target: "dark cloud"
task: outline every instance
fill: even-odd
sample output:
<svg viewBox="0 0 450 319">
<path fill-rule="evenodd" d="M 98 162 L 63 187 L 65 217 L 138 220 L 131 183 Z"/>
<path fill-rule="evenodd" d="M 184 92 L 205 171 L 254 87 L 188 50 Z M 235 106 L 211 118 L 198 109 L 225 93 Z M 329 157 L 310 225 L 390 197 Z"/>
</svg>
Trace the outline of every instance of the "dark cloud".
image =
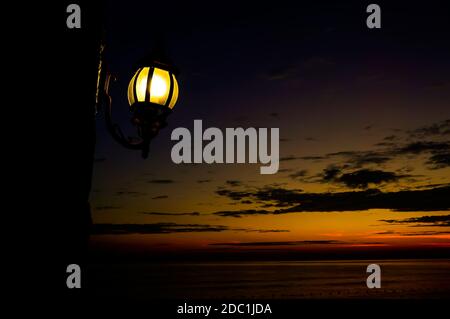
<svg viewBox="0 0 450 319">
<path fill-rule="evenodd" d="M 450 225 L 450 215 L 439 215 L 435 216 L 427 216 L 415 217 L 403 219 L 393 219 L 385 220 L 387 219 L 380 220 L 380 221 L 391 224 L 414 224 L 414 226 L 434 226 L 449 227 Z"/>
<path fill-rule="evenodd" d="M 338 244 L 342 244 L 343 242 L 332 240 L 307 240 L 303 241 L 288 241 L 254 242 L 242 242 L 234 243 L 236 242 L 226 243 L 213 243 L 209 245 L 216 246 L 285 246 L 308 245 L 323 245 Z"/>
<path fill-rule="evenodd" d="M 356 167 L 362 167 L 369 164 L 382 164 L 387 162 L 392 159 L 391 158 L 391 157 L 378 154 L 374 152 L 366 152 L 368 153 L 364 153 L 356 155 L 350 160 L 350 163 L 354 165 Z"/>
<path fill-rule="evenodd" d="M 239 192 L 239 196 L 229 190 L 221 190 L 218 194 L 234 200 L 238 197 L 240 201 L 248 198 L 257 200 L 263 203 L 267 207 L 281 207 L 291 206 L 287 208 L 274 210 L 257 209 L 253 210 L 222 211 L 213 213 L 213 214 L 225 217 L 240 217 L 254 215 L 279 214 L 309 212 L 325 212 L 358 211 L 372 209 L 389 209 L 397 211 L 431 211 L 450 210 L 450 186 L 447 184 L 446 186 L 419 190 L 407 190 L 395 192 L 383 192 L 376 189 L 372 189 L 361 191 L 353 191 L 333 193 L 306 193 L 296 190 L 290 190 L 279 188 L 266 188 L 253 191 Z"/>
<path fill-rule="evenodd" d="M 450 119 L 437 123 L 431 124 L 433 125 L 424 126 L 408 132 L 412 138 L 425 138 L 435 136 L 443 136 L 450 135 Z"/>
<path fill-rule="evenodd" d="M 341 173 L 341 169 L 334 166 L 330 166 L 325 169 L 324 169 L 322 177 L 323 179 L 323 181 L 331 181 L 335 180 L 340 173 Z"/>
<path fill-rule="evenodd" d="M 94 224 L 92 227 L 92 234 L 97 235 L 114 235 L 137 234 L 163 234 L 174 233 L 197 232 L 222 232 L 228 230 L 228 226 L 218 225 L 196 224 L 159 223 L 152 224 Z"/>
<path fill-rule="evenodd" d="M 228 180 L 227 179 L 226 184 L 232 187 L 234 187 L 241 186 L 242 184 L 242 182 L 238 180 Z"/>
<path fill-rule="evenodd" d="M 450 167 L 450 152 L 443 152 L 445 153 L 440 153 L 430 156 L 427 162 L 428 165 L 431 165 L 431 168 L 434 169 L 439 169 L 447 167 Z"/>
<path fill-rule="evenodd" d="M 300 170 L 293 173 L 289 175 L 290 178 L 295 179 L 300 179 L 306 176 L 308 172 L 306 169 L 302 169 L 304 170 Z"/>
<path fill-rule="evenodd" d="M 392 141 L 396 139 L 398 137 L 395 135 L 391 135 L 387 136 L 382 140 L 387 141 Z"/>
<path fill-rule="evenodd" d="M 376 235 L 389 235 L 408 236 L 430 236 L 437 235 L 450 234 L 450 231 L 430 231 L 410 232 L 406 232 L 388 231 L 384 231 L 382 232 L 376 233 Z"/>
<path fill-rule="evenodd" d="M 177 233 L 200 232 L 215 232 L 234 231 L 266 233 L 270 233 L 289 232 L 289 230 L 277 229 L 262 229 L 240 228 L 231 228 L 227 226 L 221 225 L 197 224 L 179 224 L 171 222 L 167 223 L 137 224 L 94 224 L 92 228 L 92 235 L 115 235 L 138 234 L 162 234 Z"/>
<path fill-rule="evenodd" d="M 134 196 L 142 196 L 146 195 L 146 193 L 135 191 L 119 191 L 114 194 L 117 196 L 127 196 L 125 195 Z"/>
<path fill-rule="evenodd" d="M 383 147 L 394 147 L 396 144 L 392 142 L 380 142 L 373 145 L 376 145 L 374 146 Z"/>
<path fill-rule="evenodd" d="M 268 204 L 272 204 L 278 207 L 289 206 L 296 203 L 297 195 L 303 191 L 297 189 L 291 190 L 278 187 L 266 187 L 257 190 L 253 193 L 253 197 L 258 201 L 267 203 Z"/>
<path fill-rule="evenodd" d="M 405 236 L 428 236 L 439 235 L 450 234 L 450 231 L 423 231 L 421 232 L 415 232 L 401 233 L 398 235 Z"/>
<path fill-rule="evenodd" d="M 255 231 L 255 232 L 262 233 L 281 233 L 290 232 L 290 230 L 276 229 L 267 229 L 269 230 L 262 229 L 258 229 L 256 230 Z"/>
<path fill-rule="evenodd" d="M 306 160 L 310 160 L 317 161 L 325 159 L 327 157 L 321 156 L 301 156 L 303 157 L 299 157 L 299 159 Z"/>
<path fill-rule="evenodd" d="M 334 152 L 326 154 L 326 157 L 330 157 L 339 156 L 353 156 L 361 153 L 357 151 L 340 151 L 338 152 Z"/>
<path fill-rule="evenodd" d="M 148 215 L 165 216 L 199 216 L 202 215 L 198 212 L 180 213 L 162 212 L 139 212 L 142 214 Z"/>
<path fill-rule="evenodd" d="M 401 154 L 419 154 L 429 152 L 436 152 L 450 150 L 450 144 L 447 142 L 422 141 L 421 141 L 417 142 L 415 142 L 408 144 L 393 151 L 394 153 Z"/>
<path fill-rule="evenodd" d="M 209 179 L 203 179 L 201 180 L 197 180 L 197 183 L 201 184 L 202 183 L 208 183 L 212 181 Z"/>
<path fill-rule="evenodd" d="M 225 196 L 237 201 L 252 196 L 252 194 L 251 192 L 239 191 L 233 191 L 225 189 L 220 189 L 216 191 L 216 195 L 217 194 L 221 196 Z"/>
<path fill-rule="evenodd" d="M 280 162 L 285 161 L 290 161 L 300 159 L 300 157 L 298 157 L 290 155 L 291 156 L 282 157 L 280 158 Z"/>
<path fill-rule="evenodd" d="M 175 182 L 174 180 L 168 179 L 152 179 L 154 180 L 149 180 L 148 183 L 163 184 L 170 184 Z"/>
<path fill-rule="evenodd" d="M 334 180 L 336 182 L 342 183 L 351 188 L 368 188 L 369 184 L 373 184 L 378 185 L 382 183 L 396 182 L 402 178 L 410 176 L 408 175 L 399 175 L 393 172 L 390 172 L 379 170 L 362 169 L 354 172 L 344 174 L 339 177 L 335 177 Z"/>
<path fill-rule="evenodd" d="M 383 148 L 369 151 L 353 151 L 349 150 L 330 153 L 320 156 L 305 156 L 301 157 L 292 155 L 280 158 L 283 161 L 289 161 L 301 159 L 306 160 L 322 160 L 326 159 L 330 160 L 342 158 L 342 163 L 335 163 L 334 166 L 345 168 L 362 168 L 366 166 L 384 164 L 398 157 L 412 155 L 427 154 L 429 157 L 427 163 L 431 169 L 437 169 L 449 167 L 450 141 L 438 141 L 428 140 L 414 141 L 406 144 L 394 143 L 400 138 L 396 135 L 384 136 L 384 140 L 374 145 Z M 436 136 L 448 136 L 450 133 L 450 120 L 445 121 L 406 132 L 410 139 L 419 137 L 424 138 Z"/>
<path fill-rule="evenodd" d="M 279 168 L 278 173 L 283 173 L 290 172 L 294 171 L 294 169 L 286 168 L 282 168 L 284 169 L 280 169 Z"/>
<path fill-rule="evenodd" d="M 272 213 L 266 210 L 255 210 L 251 209 L 253 210 L 248 210 L 228 211 L 219 211 L 212 214 L 224 217 L 234 217 L 239 218 L 243 216 L 257 215 L 261 215 L 270 214 Z"/>
<path fill-rule="evenodd" d="M 389 153 L 385 152 L 375 151 L 342 151 L 340 152 L 330 153 L 326 155 L 328 159 L 329 158 L 338 157 L 342 157 L 345 159 L 345 163 L 348 167 L 359 168 L 368 165 L 373 164 L 377 164 L 377 165 L 385 163 L 392 159 Z"/>
<path fill-rule="evenodd" d="M 166 195 L 162 195 L 153 197 L 151 198 L 155 200 L 162 199 L 166 199 L 170 196 Z"/>
<path fill-rule="evenodd" d="M 282 157 L 281 156 L 280 161 L 285 161 L 302 160 L 308 160 L 319 161 L 327 158 L 327 156 L 298 156 L 288 155 L 290 156 Z"/>
<path fill-rule="evenodd" d="M 397 234 L 397 232 L 393 231 L 381 231 L 383 232 L 378 232 L 374 234 L 376 235 L 388 235 Z"/>
</svg>

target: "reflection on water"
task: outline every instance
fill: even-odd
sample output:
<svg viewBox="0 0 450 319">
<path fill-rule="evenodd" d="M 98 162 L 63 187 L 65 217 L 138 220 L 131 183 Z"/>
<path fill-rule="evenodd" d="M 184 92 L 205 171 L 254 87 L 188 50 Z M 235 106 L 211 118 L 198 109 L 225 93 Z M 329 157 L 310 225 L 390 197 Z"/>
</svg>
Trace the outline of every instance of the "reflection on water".
<svg viewBox="0 0 450 319">
<path fill-rule="evenodd" d="M 139 300 L 146 299 L 202 299 L 206 298 L 221 299 L 240 299 L 259 298 L 263 299 L 336 298 L 450 298 L 450 260 L 385 260 L 371 261 L 349 260 L 345 261 L 254 262 L 186 263 L 155 264 L 145 263 L 100 264 L 90 265 L 88 285 L 95 296 L 121 296 Z M 371 263 L 378 263 L 381 267 L 381 289 L 367 289 L 366 284 L 366 266 Z"/>
</svg>

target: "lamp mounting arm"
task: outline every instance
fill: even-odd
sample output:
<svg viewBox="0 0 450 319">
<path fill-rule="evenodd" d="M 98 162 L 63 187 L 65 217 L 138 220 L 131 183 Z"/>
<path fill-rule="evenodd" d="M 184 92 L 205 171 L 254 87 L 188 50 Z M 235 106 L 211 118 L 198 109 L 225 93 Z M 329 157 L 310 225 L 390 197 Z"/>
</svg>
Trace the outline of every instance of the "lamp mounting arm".
<svg viewBox="0 0 450 319">
<path fill-rule="evenodd" d="M 100 53 L 97 84 L 95 113 L 97 114 L 103 111 L 107 130 L 108 130 L 114 140 L 126 148 L 136 150 L 142 150 L 142 157 L 147 159 L 149 151 L 149 144 L 150 140 L 144 137 L 139 138 L 134 141 L 130 138 L 125 137 L 119 125 L 113 122 L 112 115 L 112 98 L 109 93 L 109 91 L 111 80 L 115 81 L 116 77 L 111 74 L 107 69 L 104 59 L 104 54 L 105 46 L 102 44 L 100 48 Z"/>
</svg>

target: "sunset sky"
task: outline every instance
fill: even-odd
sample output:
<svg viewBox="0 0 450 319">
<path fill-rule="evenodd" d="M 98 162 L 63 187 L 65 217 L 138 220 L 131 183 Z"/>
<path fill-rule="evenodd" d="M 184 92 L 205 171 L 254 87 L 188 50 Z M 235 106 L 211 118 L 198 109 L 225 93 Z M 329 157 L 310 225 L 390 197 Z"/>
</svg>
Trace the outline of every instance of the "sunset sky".
<svg viewBox="0 0 450 319">
<path fill-rule="evenodd" d="M 118 75 L 118 81 L 112 87 L 114 117 L 130 136 L 134 134 L 126 101 L 126 88 L 135 70 L 133 65 L 152 48 L 156 34 L 163 32 L 170 57 L 181 71 L 178 78 L 180 89 L 179 100 L 168 120 L 169 124 L 151 144 L 149 159 L 143 160 L 139 153 L 122 148 L 107 134 L 101 115 L 97 120 L 97 141 L 91 201 L 93 221 L 93 242 L 110 244 L 120 247 L 144 247 L 149 250 L 206 249 L 307 249 L 325 247 L 450 246 L 450 46 L 439 15 L 429 9 L 383 5 L 382 29 L 367 30 L 365 6 L 354 2 L 307 5 L 301 10 L 286 6 L 250 8 L 230 4 L 224 5 L 213 4 L 208 8 L 188 5 L 175 11 L 137 1 L 135 5 L 109 4 L 106 16 L 107 52 L 111 71 Z M 169 153 L 175 142 L 170 140 L 171 131 L 180 126 L 193 130 L 193 119 L 202 119 L 204 127 L 275 127 L 280 129 L 280 171 L 273 175 L 260 175 L 259 164 L 173 164 Z"/>
</svg>

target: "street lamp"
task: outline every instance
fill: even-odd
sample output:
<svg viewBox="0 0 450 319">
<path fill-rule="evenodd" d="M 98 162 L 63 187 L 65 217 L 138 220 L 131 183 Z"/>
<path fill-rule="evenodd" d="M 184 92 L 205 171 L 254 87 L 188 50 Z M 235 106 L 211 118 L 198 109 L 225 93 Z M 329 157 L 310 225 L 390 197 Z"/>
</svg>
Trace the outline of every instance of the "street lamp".
<svg viewBox="0 0 450 319">
<path fill-rule="evenodd" d="M 141 61 L 137 70 L 128 85 L 128 101 L 132 114 L 131 123 L 136 127 L 139 138 L 137 141 L 133 139 L 125 137 L 118 124 L 113 123 L 112 118 L 112 101 L 109 91 L 109 87 L 112 76 L 107 70 L 104 64 L 104 46 L 102 46 L 100 52 L 100 58 L 97 91 L 97 111 L 104 110 L 107 129 L 115 140 L 123 146 L 129 149 L 142 150 L 142 158 L 147 158 L 149 151 L 149 145 L 152 139 L 158 134 L 159 130 L 167 126 L 166 119 L 171 113 L 177 101 L 179 92 L 178 83 L 175 76 L 177 72 L 175 68 L 169 64 L 164 56 L 154 54 Z"/>
</svg>

